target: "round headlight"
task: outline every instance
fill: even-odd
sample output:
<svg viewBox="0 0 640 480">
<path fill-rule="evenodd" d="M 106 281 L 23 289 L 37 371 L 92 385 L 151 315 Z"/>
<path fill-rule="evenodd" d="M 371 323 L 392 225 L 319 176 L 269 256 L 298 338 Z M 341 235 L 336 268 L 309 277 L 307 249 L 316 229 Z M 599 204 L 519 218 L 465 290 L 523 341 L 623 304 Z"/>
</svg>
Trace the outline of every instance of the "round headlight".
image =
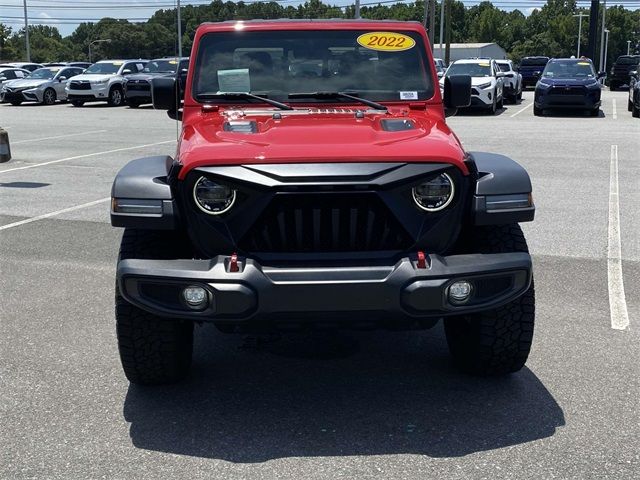
<svg viewBox="0 0 640 480">
<path fill-rule="evenodd" d="M 446 173 L 442 173 L 436 177 L 413 188 L 412 192 L 415 203 L 422 209 L 431 212 L 439 211 L 447 207 L 453 199 L 454 195 L 454 184 L 450 176 Z"/>
<path fill-rule="evenodd" d="M 193 194 L 196 205 L 205 213 L 213 215 L 218 215 L 227 212 L 234 204 L 236 197 L 236 191 L 229 186 L 201 177 L 196 183 L 194 187 Z"/>
</svg>

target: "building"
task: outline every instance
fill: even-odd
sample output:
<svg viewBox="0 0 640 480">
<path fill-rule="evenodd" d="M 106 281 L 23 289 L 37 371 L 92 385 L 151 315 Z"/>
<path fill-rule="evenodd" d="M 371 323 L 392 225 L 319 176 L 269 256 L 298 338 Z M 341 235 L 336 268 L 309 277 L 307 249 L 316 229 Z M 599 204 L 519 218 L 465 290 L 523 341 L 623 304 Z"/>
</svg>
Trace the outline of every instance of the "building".
<svg viewBox="0 0 640 480">
<path fill-rule="evenodd" d="M 499 59 L 507 59 L 506 51 L 496 43 L 452 43 L 450 46 L 450 62 L 461 59 L 477 57 Z M 445 58 L 445 46 L 444 44 L 441 52 L 437 42 L 434 46 L 433 56 L 437 58 Z"/>
</svg>

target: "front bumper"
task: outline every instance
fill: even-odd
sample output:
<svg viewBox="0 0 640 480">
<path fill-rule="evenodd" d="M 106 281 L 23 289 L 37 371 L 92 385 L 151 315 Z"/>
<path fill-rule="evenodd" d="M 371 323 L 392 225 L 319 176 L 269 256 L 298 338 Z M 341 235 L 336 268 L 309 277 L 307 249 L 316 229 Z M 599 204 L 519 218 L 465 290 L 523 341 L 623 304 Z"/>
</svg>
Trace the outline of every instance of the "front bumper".
<svg viewBox="0 0 640 480">
<path fill-rule="evenodd" d="M 601 100 L 599 95 L 595 96 L 587 95 L 583 96 L 547 94 L 541 95 L 536 94 L 534 102 L 536 108 L 545 109 L 563 109 L 594 110 L 601 107 Z"/>
<path fill-rule="evenodd" d="M 433 319 L 496 308 L 516 299 L 529 288 L 532 276 L 531 257 L 526 253 L 502 253 L 447 256 L 427 255 L 425 268 L 420 268 L 417 258 L 404 257 L 392 265 L 328 267 L 273 267 L 262 265 L 250 258 L 239 258 L 237 272 L 231 272 L 231 257 L 218 256 L 210 260 L 148 260 L 128 259 L 120 261 L 117 268 L 117 280 L 121 294 L 129 302 L 154 314 L 164 317 L 241 324 L 252 320 L 263 321 L 294 318 L 298 321 L 319 319 L 340 324 L 380 318 L 390 321 L 408 319 Z M 452 282 L 462 279 L 472 282 L 474 293 L 465 304 L 453 304 L 448 299 L 448 289 Z M 188 286 L 200 286 L 208 291 L 208 304 L 200 310 L 190 309 L 182 299 L 182 290 Z"/>
<path fill-rule="evenodd" d="M 43 96 L 44 90 L 34 89 L 30 90 L 22 91 L 24 98 L 25 101 L 31 101 L 40 103 L 43 102 Z"/>
<path fill-rule="evenodd" d="M 109 84 L 101 85 L 94 85 L 92 84 L 90 89 L 72 89 L 68 87 L 65 88 L 65 92 L 69 101 L 75 100 L 90 101 L 108 101 L 110 87 Z"/>
<path fill-rule="evenodd" d="M 26 101 L 22 93 L 22 91 L 17 92 L 13 92 L 3 91 L 4 92 L 0 92 L 0 102 L 22 101 Z"/>
</svg>

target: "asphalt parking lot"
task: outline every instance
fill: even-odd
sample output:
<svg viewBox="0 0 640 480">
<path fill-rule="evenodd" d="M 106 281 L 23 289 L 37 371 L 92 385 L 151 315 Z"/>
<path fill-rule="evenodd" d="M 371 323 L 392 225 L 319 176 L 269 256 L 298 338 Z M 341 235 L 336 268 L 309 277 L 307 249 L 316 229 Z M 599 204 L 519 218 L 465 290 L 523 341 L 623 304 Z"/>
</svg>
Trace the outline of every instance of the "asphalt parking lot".
<svg viewBox="0 0 640 480">
<path fill-rule="evenodd" d="M 85 108 L 0 105 L 0 124 L 9 131 L 14 160 L 0 166 L 0 478 L 214 478 L 218 479 L 413 478 L 481 479 L 510 478 L 639 478 L 640 470 L 640 121 L 626 111 L 626 92 L 606 92 L 599 118 L 570 114 L 534 118 L 531 107 L 533 92 L 526 92 L 522 104 L 508 105 L 495 117 L 469 113 L 448 120 L 467 149 L 505 153 L 526 166 L 533 179 L 537 221 L 524 226 L 534 258 L 537 296 L 537 323 L 532 353 L 525 369 L 507 379 L 482 379 L 462 375 L 451 367 L 441 326 L 425 332 L 345 334 L 332 342 L 293 336 L 256 346 L 243 337 L 218 334 L 212 327 L 197 328 L 193 372 L 185 384 L 146 389 L 129 385 L 121 371 L 115 337 L 113 299 L 115 264 L 121 231 L 109 226 L 108 201 L 113 176 L 128 160 L 142 156 L 174 153 L 177 127 L 162 112 L 91 105 Z"/>
</svg>

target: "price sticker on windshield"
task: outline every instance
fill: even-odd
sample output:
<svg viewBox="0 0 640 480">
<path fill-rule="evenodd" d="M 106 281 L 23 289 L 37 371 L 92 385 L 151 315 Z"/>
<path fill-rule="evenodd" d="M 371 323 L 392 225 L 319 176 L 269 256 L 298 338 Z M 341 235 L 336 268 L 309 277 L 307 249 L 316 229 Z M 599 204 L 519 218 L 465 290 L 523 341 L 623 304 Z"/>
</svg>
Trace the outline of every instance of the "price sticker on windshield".
<svg viewBox="0 0 640 480">
<path fill-rule="evenodd" d="M 358 44 L 368 49 L 380 51 L 402 51 L 410 49 L 414 47 L 416 43 L 414 39 L 406 35 L 394 32 L 384 32 L 371 32 L 360 35 L 357 39 Z"/>
</svg>

